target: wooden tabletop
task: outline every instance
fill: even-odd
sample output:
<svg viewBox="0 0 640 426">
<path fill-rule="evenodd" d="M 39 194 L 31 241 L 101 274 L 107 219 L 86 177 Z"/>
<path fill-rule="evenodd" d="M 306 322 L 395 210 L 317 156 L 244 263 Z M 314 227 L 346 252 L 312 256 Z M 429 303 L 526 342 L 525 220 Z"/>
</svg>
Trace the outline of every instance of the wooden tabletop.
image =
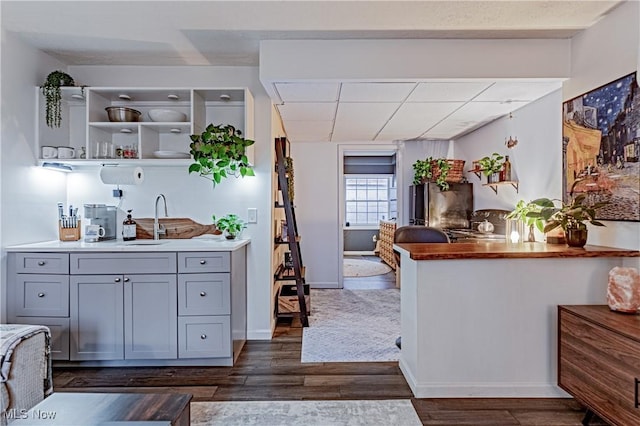
<svg viewBox="0 0 640 426">
<path fill-rule="evenodd" d="M 17 425 L 47 425 L 82 426 L 102 424 L 107 424 L 111 422 L 155 422 L 150 424 L 175 425 L 189 425 L 190 419 L 189 405 L 192 398 L 191 394 L 130 393 L 83 393 L 56 392 L 24 413 L 18 413 L 18 418 L 10 424 Z"/>
<path fill-rule="evenodd" d="M 394 247 L 407 251 L 412 260 L 476 259 L 525 258 L 580 258 L 603 257 L 640 257 L 640 251 L 600 246 L 594 246 L 588 245 L 583 248 L 573 248 L 563 244 L 548 244 L 540 242 L 529 242 L 518 245 L 514 245 L 501 242 L 477 243 L 403 243 L 395 244 Z"/>
</svg>

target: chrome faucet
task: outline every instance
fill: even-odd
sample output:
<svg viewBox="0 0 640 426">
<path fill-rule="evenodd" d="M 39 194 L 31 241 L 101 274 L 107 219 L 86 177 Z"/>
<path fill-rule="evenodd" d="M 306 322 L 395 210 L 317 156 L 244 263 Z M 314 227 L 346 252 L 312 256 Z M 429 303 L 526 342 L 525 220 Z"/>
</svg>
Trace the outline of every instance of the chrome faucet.
<svg viewBox="0 0 640 426">
<path fill-rule="evenodd" d="M 160 235 L 166 235 L 166 230 L 163 225 L 159 224 L 158 215 L 158 204 L 161 198 L 162 198 L 164 205 L 165 217 L 168 217 L 167 207 L 166 200 L 164 194 L 159 194 L 155 200 L 154 219 L 154 240 L 158 240 Z"/>
</svg>

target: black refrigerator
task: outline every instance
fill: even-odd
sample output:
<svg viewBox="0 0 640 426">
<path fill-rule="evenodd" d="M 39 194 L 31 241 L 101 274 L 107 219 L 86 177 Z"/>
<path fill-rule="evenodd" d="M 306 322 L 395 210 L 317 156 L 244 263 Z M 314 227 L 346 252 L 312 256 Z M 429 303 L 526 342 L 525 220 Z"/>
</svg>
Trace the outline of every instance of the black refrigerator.
<svg viewBox="0 0 640 426">
<path fill-rule="evenodd" d="M 442 191 L 435 182 L 417 185 L 411 185 L 409 192 L 409 223 L 413 225 L 426 225 L 446 229 L 470 228 L 470 221 L 473 211 L 473 183 L 450 183 L 450 189 Z"/>
</svg>

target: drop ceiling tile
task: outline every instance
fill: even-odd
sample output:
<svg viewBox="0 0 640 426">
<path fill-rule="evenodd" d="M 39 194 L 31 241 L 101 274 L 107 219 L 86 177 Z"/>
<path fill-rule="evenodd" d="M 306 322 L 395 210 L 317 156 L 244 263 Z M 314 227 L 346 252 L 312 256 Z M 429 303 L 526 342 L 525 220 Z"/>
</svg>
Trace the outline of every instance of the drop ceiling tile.
<svg viewBox="0 0 640 426">
<path fill-rule="evenodd" d="M 561 88 L 561 82 L 497 82 L 477 97 L 474 101 L 489 101 L 493 102 L 498 101 L 533 101 L 549 93 Z"/>
<path fill-rule="evenodd" d="M 406 139 L 419 137 L 428 129 L 465 104 L 462 102 L 432 102 L 430 103 L 406 103 L 401 106 L 397 112 L 382 130 L 376 139 L 379 140 L 389 140 Z"/>
<path fill-rule="evenodd" d="M 323 121 L 331 121 L 334 119 L 337 103 L 335 102 L 314 103 L 300 102 L 288 102 L 283 105 L 277 105 L 277 108 L 283 120 Z"/>
<path fill-rule="evenodd" d="M 427 82 L 419 84 L 415 90 L 411 94 L 406 102 L 461 101 L 466 101 L 470 100 L 488 87 L 491 86 L 492 82 Z"/>
<path fill-rule="evenodd" d="M 479 121 L 491 120 L 506 115 L 515 110 L 527 104 L 527 102 L 511 102 L 507 103 L 501 102 L 478 102 L 474 101 L 466 104 L 452 114 L 449 119 L 454 120 Z"/>
<path fill-rule="evenodd" d="M 377 132 L 382 128 L 399 106 L 399 103 L 344 103 L 340 102 L 338 106 L 336 121 L 332 138 L 333 141 L 342 140 L 373 140 Z"/>
<path fill-rule="evenodd" d="M 334 102 L 338 100 L 339 83 L 274 83 L 282 101 L 285 102 Z"/>
<path fill-rule="evenodd" d="M 387 83 L 343 83 L 340 93 L 340 102 L 402 102 L 411 92 L 415 86 L 415 83 L 395 83 L 389 82 Z"/>
<path fill-rule="evenodd" d="M 300 141 L 329 141 L 333 125 L 333 121 L 287 121 L 284 125 L 287 135 L 290 140 L 295 142 Z"/>
</svg>

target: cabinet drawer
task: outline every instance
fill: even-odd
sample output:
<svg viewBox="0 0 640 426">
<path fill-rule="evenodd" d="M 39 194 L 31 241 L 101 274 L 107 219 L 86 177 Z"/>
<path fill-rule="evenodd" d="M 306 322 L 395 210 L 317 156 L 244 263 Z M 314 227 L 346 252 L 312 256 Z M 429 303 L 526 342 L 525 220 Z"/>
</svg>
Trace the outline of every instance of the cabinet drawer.
<svg viewBox="0 0 640 426">
<path fill-rule="evenodd" d="M 230 314 L 230 277 L 228 273 L 209 273 L 205 274 L 180 274 L 178 277 L 178 314 L 186 316 L 197 315 L 226 315 Z"/>
<path fill-rule="evenodd" d="M 43 325 L 49 327 L 51 334 L 51 358 L 54 360 L 69 360 L 69 318 L 30 317 L 21 317 L 14 320 L 17 323 L 35 325 Z"/>
<path fill-rule="evenodd" d="M 607 421 L 616 424 L 640 424 L 640 409 L 636 408 L 636 379 L 640 381 L 640 343 L 567 312 L 560 311 L 559 328 L 559 384 L 578 400 L 586 404 Z M 617 402 L 611 405 L 612 400 Z"/>
<path fill-rule="evenodd" d="M 181 273 L 216 272 L 230 272 L 230 256 L 229 252 L 184 252 L 182 253 L 178 253 L 178 272 Z"/>
<path fill-rule="evenodd" d="M 15 255 L 16 263 L 16 273 L 35 273 L 58 274 L 69 274 L 69 253 L 18 253 Z"/>
<path fill-rule="evenodd" d="M 71 274 L 105 274 L 168 273 L 176 273 L 176 252 L 165 252 L 141 253 L 137 252 L 129 253 L 106 253 L 71 253 L 70 262 L 70 268 Z"/>
<path fill-rule="evenodd" d="M 230 316 L 195 316 L 193 317 L 178 317 L 178 358 L 228 357 L 232 356 L 230 329 Z"/>
<path fill-rule="evenodd" d="M 39 316 L 54 317 L 69 317 L 69 277 L 61 275 L 17 274 L 16 277 L 16 300 L 15 315 L 21 317 Z"/>
</svg>

